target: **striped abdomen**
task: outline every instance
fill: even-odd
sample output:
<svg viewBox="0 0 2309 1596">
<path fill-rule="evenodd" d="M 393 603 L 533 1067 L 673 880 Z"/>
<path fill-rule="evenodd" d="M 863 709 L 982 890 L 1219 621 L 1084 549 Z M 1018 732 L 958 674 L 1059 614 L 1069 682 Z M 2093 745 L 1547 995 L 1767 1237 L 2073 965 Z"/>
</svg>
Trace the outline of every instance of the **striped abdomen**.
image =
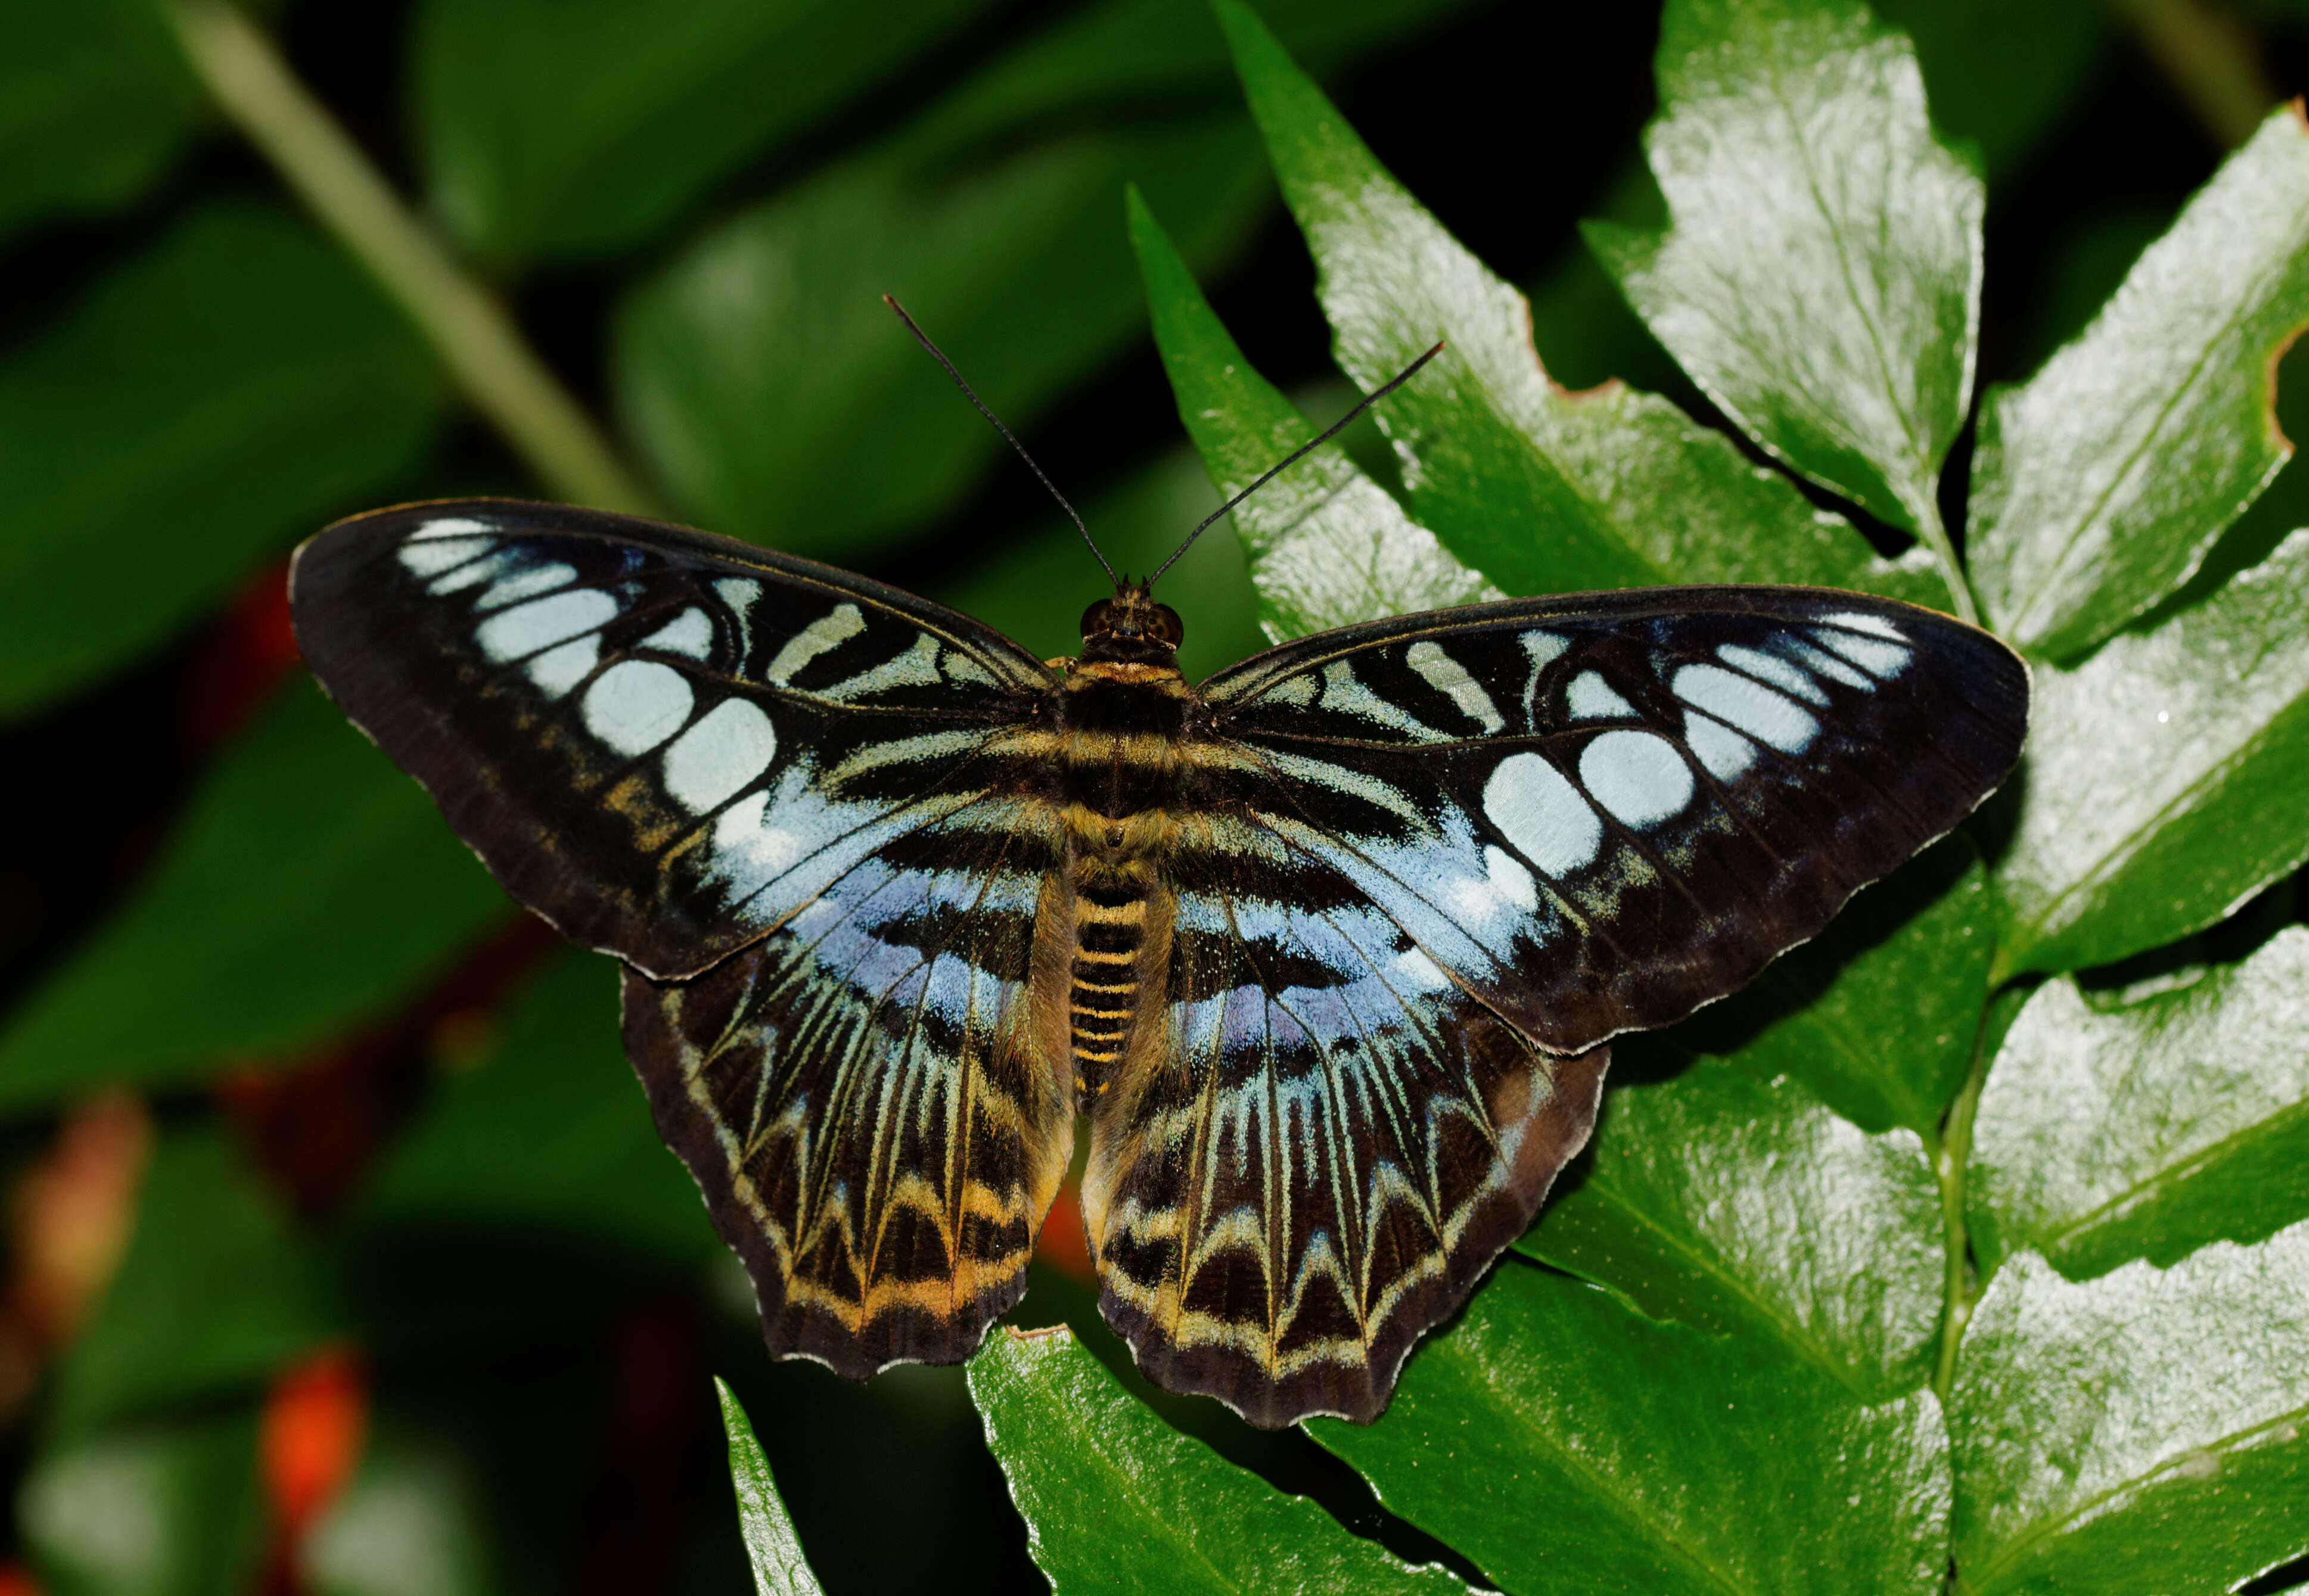
<svg viewBox="0 0 2309 1596">
<path fill-rule="evenodd" d="M 1113 1077 L 1138 1018 L 1146 985 L 1155 898 L 1154 872 L 1149 859 L 1077 858 L 1071 880 L 1075 932 L 1068 1018 L 1077 1091 L 1087 1097 L 1095 1097 Z"/>
</svg>

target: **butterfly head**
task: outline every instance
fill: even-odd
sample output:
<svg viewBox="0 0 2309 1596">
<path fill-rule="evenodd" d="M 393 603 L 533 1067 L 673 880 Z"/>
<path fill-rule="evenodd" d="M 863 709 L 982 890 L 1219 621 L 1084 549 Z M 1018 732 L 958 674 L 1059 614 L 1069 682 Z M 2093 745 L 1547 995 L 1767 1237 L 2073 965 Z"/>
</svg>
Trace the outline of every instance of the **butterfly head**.
<svg viewBox="0 0 2309 1596">
<path fill-rule="evenodd" d="M 1183 637 L 1183 622 L 1175 610 L 1153 600 L 1150 582 L 1119 584 L 1114 596 L 1094 603 L 1084 613 L 1081 626 L 1084 642 L 1080 660 L 1084 663 L 1108 662 L 1174 667 L 1177 649 Z"/>
</svg>

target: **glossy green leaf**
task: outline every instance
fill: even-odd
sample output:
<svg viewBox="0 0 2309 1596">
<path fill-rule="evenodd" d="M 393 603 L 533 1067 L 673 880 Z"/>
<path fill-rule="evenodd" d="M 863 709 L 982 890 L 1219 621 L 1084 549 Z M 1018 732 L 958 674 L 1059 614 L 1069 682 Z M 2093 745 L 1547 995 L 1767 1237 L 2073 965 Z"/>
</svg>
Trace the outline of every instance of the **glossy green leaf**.
<svg viewBox="0 0 2309 1596">
<path fill-rule="evenodd" d="M 444 1082 L 362 1190 L 352 1219 L 364 1227 L 497 1226 L 510 1229 L 557 1231 L 685 1263 L 720 1256 L 722 1250 L 692 1180 L 653 1130 L 647 1100 L 619 1046 L 617 965 L 604 957 L 572 949 L 561 951 L 511 1004 L 501 1037 L 484 1056 Z"/>
<path fill-rule="evenodd" d="M 1692 1016 L 1672 1034 L 1685 1047 L 1725 1057 L 1757 1080 L 1785 1074 L 1803 1082 L 1837 1113 L 1873 1133 L 1898 1125 L 1925 1134 L 1936 1128 L 1969 1067 L 1994 953 L 1999 905 L 1976 849 L 1960 833 L 1854 899 L 1820 937 L 1780 957 L 1751 988 Z"/>
<path fill-rule="evenodd" d="M 2024 385 L 1991 393 L 1984 408 L 1975 470 L 1970 539 L 1976 582 L 1991 617 L 2008 639 L 2044 657 L 2069 658 L 2110 634 L 2182 585 L 2223 531 L 2267 485 L 2291 453 L 2273 415 L 2272 365 L 2309 316 L 2309 129 L 2297 110 L 2281 108 L 2188 204 L 2168 233 L 2146 252 L 2095 322 Z"/>
<path fill-rule="evenodd" d="M 618 317 L 614 369 L 619 408 L 659 472 L 703 524 L 783 548 L 849 561 L 956 498 L 1007 449 L 878 300 L 894 292 L 1013 427 L 1023 426 L 1094 365 L 1120 349 L 1143 312 L 1113 207 L 1126 179 L 1172 195 L 1190 221 L 1189 251 L 1208 259 L 1243 236 L 1264 188 L 1254 142 L 1232 118 L 1125 137 L 1085 136 L 1037 147 L 968 174 L 920 175 L 878 157 L 852 163 L 717 229 L 629 298 Z"/>
<path fill-rule="evenodd" d="M 291 682 L 255 727 L 224 755 L 190 801 L 174 837 L 133 897 L 13 1013 L 0 1040 L 0 1104 L 22 1109 L 108 1082 L 157 1085 L 202 1079 L 226 1062 L 275 1062 L 360 1022 L 403 998 L 507 912 L 505 900 L 417 786 L 393 768 L 306 679 Z"/>
<path fill-rule="evenodd" d="M 942 39 L 984 6 L 984 0 L 908 0 L 899 5 L 860 6 L 835 0 L 697 0 L 670 7 L 634 0 L 431 0 L 418 13 L 413 63 L 417 125 L 432 210 L 471 251 L 497 262 L 592 254 L 639 243 L 661 229 L 713 185 L 842 106 Z"/>
<path fill-rule="evenodd" d="M 1320 294 L 1342 367 L 1367 390 L 1388 380 L 1440 338 L 1449 345 L 1430 369 L 1385 402 L 1377 416 L 1404 457 L 1412 513 L 1458 558 L 1509 593 L 1524 594 L 1683 581 L 1795 581 L 1916 595 L 1933 592 L 1929 575 L 1879 559 L 1841 519 L 1814 509 L 1785 478 L 1748 462 L 1725 436 L 1698 426 L 1666 401 L 1614 385 L 1575 396 L 1551 382 L 1528 341 L 1528 310 L 1521 296 L 1476 262 L 1391 177 L 1258 21 L 1235 0 L 1217 0 L 1244 85 L 1288 202 L 1317 260 Z"/>
<path fill-rule="evenodd" d="M 1754 1596 L 1938 1591 L 1947 1556 L 1947 1438 L 1928 1392 L 1870 1407 L 1827 1376 L 1768 1344 L 1652 1323 L 1596 1290 L 1511 1260 L 1498 1266 L 1449 1333 L 1430 1339 L 1410 1359 L 1390 1411 L 1369 1428 L 1317 1419 L 1307 1429 L 1364 1475 L 1388 1506 L 1473 1558 L 1493 1581 L 1518 1593 Z"/>
<path fill-rule="evenodd" d="M 233 1135 L 221 1126 L 203 1125 L 163 1132 L 144 1178 L 131 1244 L 92 1323 L 64 1359 L 56 1380 L 51 1421 L 75 1434 L 166 1404 L 239 1389 L 251 1393 L 278 1367 L 344 1333 L 313 1258 L 278 1195 L 267 1186 Z"/>
<path fill-rule="evenodd" d="M 2004 1037 L 1980 1101 L 1967 1192 L 1978 1247 L 1987 1263 L 2021 1247 L 2037 1250 L 2072 1279 L 2097 1274 L 2137 1256 L 2163 1265 L 2214 1239 L 2253 1240 L 2309 1216 L 2309 928 L 2288 927 L 2237 966 L 2195 969 L 2114 1005 L 2097 1004 L 2064 979 L 2037 990 Z"/>
<path fill-rule="evenodd" d="M 1948 1411 L 1955 1470 L 1957 1590 L 1974 1594 L 2021 1591 L 2157 1596 L 2178 1591 L 2223 1591 L 2309 1548 L 2309 1225 L 2297 1225 L 2253 1247 L 2218 1243 L 2164 1271 L 2140 1262 L 2087 1283 L 2070 1283 L 2031 1252 L 2012 1257 L 1992 1281 L 1971 1319 Z"/>
<path fill-rule="evenodd" d="M 133 202 L 165 170 L 199 121 L 203 108 L 198 90 L 150 0 L 77 0 L 65 4 L 20 4 L 0 7 L 0 236 L 52 214 L 107 211 Z"/>
<path fill-rule="evenodd" d="M 1917 1135 L 1902 1128 L 1871 1137 L 1827 1109 L 1794 1080 L 1759 1081 L 1719 1063 L 1698 1063 L 1664 1082 L 1618 1084 L 1609 1094 L 1591 1148 L 1518 1247 L 1522 1252 L 1616 1290 L 1650 1317 L 1772 1341 L 1865 1399 L 1878 1400 L 1921 1386 L 1934 1354 L 1943 1285 L 1939 1191 Z M 1620 1064 L 1642 1069 L 1673 1049 L 1638 1040 L 1621 1045 Z"/>
<path fill-rule="evenodd" d="M 2303 803 L 2301 774 L 2309 758 L 2309 535 L 2305 530 L 2204 602 L 2148 633 L 2119 636 L 2074 669 L 2038 669 L 2016 833 L 1997 872 L 2013 927 L 1999 957 L 2000 971 L 2069 969 L 2103 963 L 2166 943 L 2218 919 L 2309 856 L 2309 806 Z"/>
<path fill-rule="evenodd" d="M 1368 619 L 1504 596 L 1448 552 L 1335 444 L 1317 450 L 1237 508 L 1231 517 L 1249 552 L 1267 631 L 1277 640 Z M 1220 494 L 1230 498 L 1318 434 L 1288 399 L 1258 375 L 1211 310 L 1190 271 L 1136 188 L 1129 194 L 1130 228 L 1153 315 L 1154 332 L 1182 420 Z"/>
<path fill-rule="evenodd" d="M 271 208 L 229 203 L 197 211 L 147 251 L 117 268 L 54 324 L 0 363 L 0 715 L 22 712 L 160 643 L 229 591 L 257 562 L 406 470 L 443 416 L 442 385 L 419 338 L 351 263 L 298 222 Z"/>
<path fill-rule="evenodd" d="M 1941 537 L 1936 493 L 1941 462 L 1965 418 L 1972 383 L 1982 272 L 1983 184 L 1976 172 L 1933 134 L 1916 56 L 1906 37 L 1880 24 L 1858 0 L 1671 0 L 1663 22 L 1657 66 L 1662 111 L 1646 134 L 1646 149 L 1672 220 L 1656 234 L 1593 223 L 1587 235 L 1655 333 L 1716 403 L 1768 452 L 1892 524 Z"/>
<path fill-rule="evenodd" d="M 258 1491 L 257 1414 L 252 1406 L 59 1439 L 35 1456 L 17 1497 L 17 1523 L 44 1596 L 240 1596 L 257 1586 L 269 1525 Z"/>
<path fill-rule="evenodd" d="M 1284 1495 L 1171 1428 L 1135 1398 L 1061 1326 L 1032 1333 L 996 1330 L 969 1365 L 969 1386 L 1030 1534 L 1030 1550 L 1058 1596 L 1085 1592 L 1244 1592 L 1282 1591 L 1339 1592 L 1459 1592 L 1466 1586 L 1440 1567 L 1409 1568 L 1377 1544 L 1353 1536 L 1307 1499 Z"/>
<path fill-rule="evenodd" d="M 727 1440 L 740 1527 L 758 1596 L 817 1596 L 822 1588 L 809 1567 L 787 1511 L 778 1495 L 769 1465 L 742 1406 L 725 1383 L 717 1377 L 714 1383 Z"/>
</svg>

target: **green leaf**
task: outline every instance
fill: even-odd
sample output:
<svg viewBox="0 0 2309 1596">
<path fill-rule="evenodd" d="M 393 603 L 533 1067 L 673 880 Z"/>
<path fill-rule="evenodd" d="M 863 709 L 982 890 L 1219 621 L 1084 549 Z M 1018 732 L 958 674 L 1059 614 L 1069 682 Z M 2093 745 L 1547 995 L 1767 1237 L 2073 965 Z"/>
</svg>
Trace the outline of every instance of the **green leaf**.
<svg viewBox="0 0 2309 1596">
<path fill-rule="evenodd" d="M 2255 1247 L 2211 1246 L 2165 1271 L 2140 1262 L 2085 1284 L 2070 1283 L 2031 1252 L 2016 1255 L 1997 1274 L 1973 1314 L 1948 1411 L 1955 1468 L 1958 1588 L 1971 1594 L 2024 1590 L 2154 1596 L 2179 1590 L 2222 1591 L 2309 1549 L 2309 1225 L 2297 1225 Z"/>
<path fill-rule="evenodd" d="M 1389 1508 L 1467 1554 L 1502 1588 L 1526 1593 L 1834 1593 L 1938 1590 L 1947 1559 L 1947 1437 L 1928 1392 L 1868 1407 L 1832 1379 L 1767 1344 L 1648 1322 L 1593 1288 L 1509 1261 L 1472 1299 L 1451 1332 L 1426 1342 L 1410 1360 L 1389 1412 L 1368 1428 L 1326 1419 L 1309 1423 L 1309 1433 L 1365 1475 Z"/>
<path fill-rule="evenodd" d="M 1256 18 L 1235 0 L 1217 0 L 1240 73 L 1288 202 L 1317 260 L 1320 292 L 1341 367 L 1367 390 L 1392 377 L 1439 338 L 1449 345 L 1435 364 L 1376 412 L 1404 459 L 1412 513 L 1458 558 L 1510 594 L 1526 594 L 1682 581 L 1794 581 L 1915 595 L 1934 591 L 1929 574 L 1878 559 L 1840 519 L 1814 509 L 1786 478 L 1747 462 L 1725 436 L 1698 426 L 1666 401 L 1614 385 L 1570 395 L 1550 381 L 1530 344 L 1526 301 L 1470 255 L 1397 184 Z"/>
<path fill-rule="evenodd" d="M 1970 541 L 1976 582 L 1990 615 L 2009 640 L 2044 657 L 2070 658 L 2105 638 L 2179 588 L 2291 454 L 2273 417 L 2273 364 L 2309 316 L 2309 128 L 2296 109 L 2279 109 L 2191 202 L 2164 237 L 2149 249 L 2093 324 L 2024 385 L 1993 391 L 1985 405 L 1975 468 Z"/>
<path fill-rule="evenodd" d="M 442 418 L 443 390 L 423 344 L 356 268 L 296 221 L 269 207 L 221 203 L 197 211 L 142 254 L 116 269 L 59 319 L 0 364 L 0 715 L 22 713 L 160 643 L 229 591 L 258 560 L 408 468 Z"/>
<path fill-rule="evenodd" d="M 893 73 L 985 8 L 985 0 L 916 0 L 900 6 L 859 6 L 829 0 L 699 0 L 670 8 L 639 0 L 429 0 L 416 19 L 413 90 L 431 209 L 471 251 L 497 263 L 600 253 L 644 241 L 709 188 Z"/>
<path fill-rule="evenodd" d="M 736 1494 L 741 1529 L 758 1596 L 815 1596 L 822 1588 L 808 1564 L 790 1517 L 778 1495 L 769 1465 L 742 1406 L 724 1381 L 713 1380 L 730 1452 L 730 1466 Z"/>
<path fill-rule="evenodd" d="M 22 1534 L 45 1596 L 237 1596 L 258 1587 L 268 1526 L 258 1493 L 257 1417 L 253 1407 L 61 1439 L 37 1454 L 20 1488 L 16 1509 Z"/>
<path fill-rule="evenodd" d="M 345 1333 L 311 1255 L 277 1195 L 265 1186 L 226 1128 L 212 1124 L 164 1132 L 145 1174 L 132 1242 L 93 1321 L 65 1359 L 57 1376 L 50 1418 L 62 1432 L 77 1433 L 166 1404 L 257 1385 L 282 1364 Z"/>
<path fill-rule="evenodd" d="M 2000 978 L 2019 971 L 2070 969 L 2107 962 L 2173 940 L 2222 918 L 2309 856 L 2309 807 L 2301 801 L 2301 772 L 2309 766 L 2309 635 L 2300 622 L 2309 607 L 2309 530 L 2301 531 L 2205 602 L 2147 633 L 2119 636 L 2074 669 L 2038 670 L 2015 836 L 1997 871 L 2013 928 L 1999 955 Z"/>
<path fill-rule="evenodd" d="M 829 554 L 849 564 L 961 496 L 1007 447 L 960 397 L 876 297 L 886 289 L 901 299 L 1012 426 L 1023 426 L 1094 367 L 1123 347 L 1142 313 L 1111 207 L 1119 187 L 1132 177 L 1176 196 L 1198 257 L 1215 257 L 1245 233 L 1263 190 L 1254 144 L 1233 119 L 1125 136 L 1085 136 L 1039 146 L 970 173 L 919 174 L 882 158 L 863 159 L 719 227 L 627 300 L 616 324 L 615 383 L 620 412 L 660 473 L 703 523 L 795 552 Z"/>
<path fill-rule="evenodd" d="M 22 4 L 0 7 L 0 237 L 56 213 L 102 211 L 131 203 L 164 172 L 202 116 L 202 98 L 176 47 L 148 0 L 78 0 L 67 4 Z"/>
<path fill-rule="evenodd" d="M 278 1062 L 388 1007 L 437 971 L 506 913 L 506 902 L 416 785 L 393 769 L 306 680 L 288 686 L 261 721 L 224 755 L 187 804 L 175 836 L 131 899 L 13 1013 L 0 1040 L 0 1106 L 20 1109 L 106 1083 L 160 1085 L 201 1080 L 226 1062 Z"/>
<path fill-rule="evenodd" d="M 1462 1583 L 1440 1567 L 1409 1568 L 1377 1544 L 1352 1535 L 1310 1501 L 1284 1495 L 1168 1426 L 1120 1385 L 1063 1327 L 1031 1333 L 997 1330 L 968 1366 L 970 1391 L 985 1421 L 988 1443 L 1007 1476 L 1013 1498 L 1028 1523 L 1030 1551 L 1059 1596 L 1078 1592 L 1457 1592 Z"/>
<path fill-rule="evenodd" d="M 1784 1074 L 1802 1081 L 1838 1114 L 1873 1133 L 1898 1124 L 1924 1134 L 1934 1132 L 1969 1068 L 1994 953 L 1999 906 L 1976 850 L 1960 833 L 1855 898 L 1824 936 L 1780 957 L 1750 988 L 1696 1015 L 1671 1034 L 1685 1047 L 1725 1056 L 1760 1081 Z"/>
<path fill-rule="evenodd" d="M 445 1081 L 364 1187 L 350 1219 L 362 1226 L 555 1229 L 685 1264 L 722 1255 L 694 1182 L 653 1132 L 644 1093 L 618 1047 L 618 976 L 613 962 L 573 948 L 563 951 L 512 1003 L 502 1038 L 480 1060 Z"/>
<path fill-rule="evenodd" d="M 1787 1078 L 1760 1082 L 1720 1064 L 1699 1064 L 1664 1082 L 1616 1085 L 1577 1178 L 1517 1245 L 1520 1251 L 1616 1290 L 1650 1317 L 1771 1341 L 1869 1401 L 1918 1388 L 1930 1371 L 1943 1295 L 1939 1190 L 1916 1134 L 1904 1128 L 1869 1137 Z M 1643 1068 L 1672 1048 L 1639 1040 L 1621 1046 L 1620 1063 Z"/>
<path fill-rule="evenodd" d="M 2097 1274 L 2137 1256 L 2163 1265 L 2214 1239 L 2255 1240 L 2309 1213 L 2309 930 L 2292 926 L 2237 966 L 2194 970 L 2112 1006 L 2098 1005 L 2064 978 L 2037 989 L 2004 1037 L 1980 1101 L 1967 1194 L 1976 1240 L 1986 1264 L 2023 1247 L 2038 1251 L 2071 1279 Z"/>
<path fill-rule="evenodd" d="M 1944 544 L 1936 500 L 1941 465 L 1967 414 L 1973 374 L 1982 268 L 1983 185 L 1977 174 L 1935 136 L 1926 114 L 1923 79 L 1908 40 L 1848 0 L 1671 0 L 1663 23 L 1657 69 L 1662 109 L 1644 141 L 1672 222 L 1656 234 L 1593 223 L 1587 235 L 1655 333 L 1711 399 L 1766 451 L 1890 522 Z"/>
<path fill-rule="evenodd" d="M 1335 444 L 1316 451 L 1234 510 L 1232 518 L 1249 551 L 1268 634 L 1277 640 L 1377 617 L 1504 596 L 1457 560 Z M 1129 194 L 1130 229 L 1153 316 L 1155 339 L 1172 383 L 1180 416 L 1221 494 L 1229 498 L 1318 434 L 1293 405 L 1252 368 L 1205 299 L 1186 263 L 1135 186 Z"/>
</svg>

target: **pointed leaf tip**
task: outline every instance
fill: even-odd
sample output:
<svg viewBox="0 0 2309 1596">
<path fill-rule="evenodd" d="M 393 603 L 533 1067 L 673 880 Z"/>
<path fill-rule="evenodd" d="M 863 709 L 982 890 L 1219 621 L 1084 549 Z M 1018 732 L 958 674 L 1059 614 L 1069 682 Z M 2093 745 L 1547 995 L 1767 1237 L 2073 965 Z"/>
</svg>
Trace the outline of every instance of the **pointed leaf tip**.
<svg viewBox="0 0 2309 1596">
<path fill-rule="evenodd" d="M 745 1411 L 726 1383 L 717 1376 L 713 1381 L 726 1435 L 741 1531 L 758 1596 L 822 1596 L 822 1588 L 808 1564 L 788 1513 L 777 1494 L 769 1466 Z"/>
</svg>

